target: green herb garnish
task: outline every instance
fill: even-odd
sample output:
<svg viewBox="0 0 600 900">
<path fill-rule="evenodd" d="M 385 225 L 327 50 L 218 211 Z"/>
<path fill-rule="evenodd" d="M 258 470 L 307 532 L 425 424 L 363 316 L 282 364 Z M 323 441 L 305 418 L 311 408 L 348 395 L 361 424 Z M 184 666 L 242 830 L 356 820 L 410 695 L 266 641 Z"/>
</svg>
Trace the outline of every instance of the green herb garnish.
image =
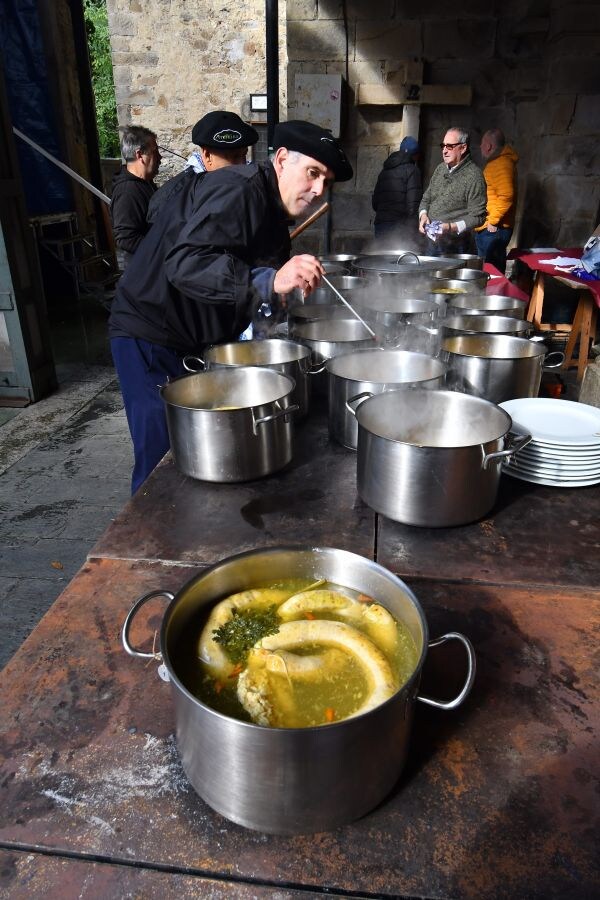
<svg viewBox="0 0 600 900">
<path fill-rule="evenodd" d="M 239 610 L 233 607 L 231 619 L 213 631 L 214 640 L 222 646 L 224 651 L 230 660 L 235 663 L 244 663 L 250 650 L 262 637 L 279 632 L 279 619 L 276 611 L 277 607 L 273 605 L 265 609 L 247 609 Z"/>
</svg>

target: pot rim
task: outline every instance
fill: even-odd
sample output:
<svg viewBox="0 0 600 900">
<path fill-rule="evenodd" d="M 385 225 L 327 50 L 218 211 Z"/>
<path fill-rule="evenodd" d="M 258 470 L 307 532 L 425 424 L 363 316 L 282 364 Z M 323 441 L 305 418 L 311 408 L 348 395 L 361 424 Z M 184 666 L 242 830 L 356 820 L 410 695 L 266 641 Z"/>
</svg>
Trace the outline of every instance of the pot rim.
<svg viewBox="0 0 600 900">
<path fill-rule="evenodd" d="M 365 348 L 330 358 L 325 365 L 329 374 L 345 381 L 356 383 L 368 383 L 376 385 L 383 384 L 396 384 L 400 385 L 416 383 L 424 383 L 441 378 L 447 374 L 448 366 L 440 359 L 421 352 L 401 349 L 392 349 L 386 350 L 378 346 L 377 348 Z M 415 358 L 419 361 L 424 360 L 440 367 L 440 373 L 423 378 L 410 378 L 399 381 L 394 381 L 389 378 L 380 380 L 369 377 L 352 376 L 335 370 L 342 369 L 346 363 L 351 364 L 351 360 L 356 361 L 360 357 L 368 360 L 367 354 L 380 354 L 382 353 L 389 354 L 397 358 L 407 359 L 408 357 Z"/>
<path fill-rule="evenodd" d="M 376 394 L 363 401 L 356 410 L 356 416 L 359 428 L 364 430 L 368 435 L 391 444 L 404 446 L 416 450 L 429 450 L 441 453 L 452 453 L 458 450 L 472 450 L 484 447 L 489 444 L 499 440 L 511 431 L 513 423 L 511 416 L 503 409 L 490 401 L 469 394 L 445 390 L 432 390 L 419 387 L 406 391 L 389 391 Z M 413 399 L 416 395 L 420 395 L 423 403 L 434 402 L 436 397 L 441 396 L 446 400 L 450 397 L 458 397 L 466 399 L 457 401 L 493 410 L 495 415 L 501 414 L 506 424 L 505 430 L 484 440 L 467 443 L 442 445 L 430 443 L 419 443 L 381 434 L 362 423 L 360 419 L 361 413 L 368 409 L 368 405 L 391 403 L 395 395 L 400 395 L 405 402 L 409 397 Z"/>
<path fill-rule="evenodd" d="M 269 368 L 275 365 L 284 365 L 301 361 L 310 355 L 310 351 L 305 345 L 291 339 L 280 337 L 269 338 L 263 340 L 237 341 L 211 345 L 205 350 L 205 358 L 216 367 L 227 368 L 241 368 L 245 367 L 258 368 Z M 270 345 L 289 347 L 295 349 L 297 355 L 292 356 L 288 359 L 276 360 L 270 362 L 264 361 L 254 363 L 250 361 L 242 363 L 220 361 L 214 358 L 213 352 L 223 347 L 247 346 L 252 344 Z"/>
<path fill-rule="evenodd" d="M 333 728 L 348 727 L 356 720 L 364 721 L 364 717 L 376 715 L 406 691 L 410 691 L 413 685 L 418 682 L 428 649 L 429 639 L 429 628 L 423 608 L 410 587 L 396 575 L 378 563 L 351 551 L 333 547 L 303 547 L 284 545 L 245 551 L 222 559 L 204 569 L 180 588 L 170 602 L 163 616 L 160 634 L 160 653 L 170 679 L 187 698 L 210 714 L 222 719 L 250 729 L 259 729 L 277 734 L 286 733 L 298 733 L 307 734 Z M 239 719 L 216 710 L 195 696 L 183 683 L 174 670 L 167 648 L 167 631 L 170 619 L 184 591 L 189 590 L 193 584 L 206 578 L 223 566 L 251 557 L 264 554 L 269 556 L 274 553 L 333 553 L 351 556 L 377 571 L 402 590 L 410 599 L 417 613 L 423 633 L 423 642 L 415 669 L 406 682 L 394 692 L 392 696 L 377 706 L 357 716 L 353 716 L 336 722 L 300 728 L 287 728 L 261 725 Z M 222 597 L 206 603 L 208 609 L 219 601 Z"/>
<path fill-rule="evenodd" d="M 192 412 L 220 415 L 234 415 L 278 403 L 292 394 L 296 386 L 295 379 L 290 375 L 275 370 L 266 366 L 230 366 L 218 366 L 198 372 L 183 375 L 168 382 L 159 388 L 159 394 L 165 405 L 173 409 L 188 410 Z M 248 369 L 253 372 L 261 372 L 268 373 L 268 377 L 273 381 L 277 378 L 286 380 L 289 384 L 289 388 L 275 397 L 246 405 L 237 405 L 232 409 L 213 408 L 206 406 L 191 406 L 168 399 L 165 394 L 171 386 L 176 384 L 183 379 L 209 377 L 219 372 L 228 373 Z"/>
<path fill-rule="evenodd" d="M 468 334 L 452 336 L 443 340 L 441 349 L 444 353 L 463 358 L 479 359 L 489 361 L 497 360 L 510 362 L 524 360 L 536 359 L 547 355 L 547 349 L 543 343 L 535 343 L 525 338 L 509 334 L 494 334 L 485 332 L 478 334 Z M 495 343 L 498 347 L 500 355 L 495 353 L 490 355 L 458 349 L 449 348 L 446 344 L 456 342 L 470 342 L 480 342 L 484 344 Z M 512 355 L 508 352 L 511 346 L 515 346 L 516 341 L 516 346 L 531 351 L 522 355 Z"/>
</svg>

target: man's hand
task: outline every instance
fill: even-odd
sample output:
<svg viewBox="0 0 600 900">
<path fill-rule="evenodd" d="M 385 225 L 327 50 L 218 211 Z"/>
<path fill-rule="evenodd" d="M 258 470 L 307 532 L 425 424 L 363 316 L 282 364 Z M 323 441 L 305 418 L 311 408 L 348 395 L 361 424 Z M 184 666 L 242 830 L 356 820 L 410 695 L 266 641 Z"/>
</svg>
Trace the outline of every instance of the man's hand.
<svg viewBox="0 0 600 900">
<path fill-rule="evenodd" d="M 491 233 L 496 233 L 498 230 L 498 226 L 493 225 L 488 223 L 487 227 L 487 231 Z"/>
<path fill-rule="evenodd" d="M 419 218 L 419 231 L 423 234 L 425 234 L 425 225 L 431 223 L 427 213 L 422 213 Z"/>
<path fill-rule="evenodd" d="M 305 294 L 309 294 L 317 287 L 324 272 L 323 266 L 316 257 L 306 254 L 301 254 L 293 257 L 276 272 L 274 283 L 274 292 L 286 295 L 296 288 L 302 289 Z"/>
</svg>

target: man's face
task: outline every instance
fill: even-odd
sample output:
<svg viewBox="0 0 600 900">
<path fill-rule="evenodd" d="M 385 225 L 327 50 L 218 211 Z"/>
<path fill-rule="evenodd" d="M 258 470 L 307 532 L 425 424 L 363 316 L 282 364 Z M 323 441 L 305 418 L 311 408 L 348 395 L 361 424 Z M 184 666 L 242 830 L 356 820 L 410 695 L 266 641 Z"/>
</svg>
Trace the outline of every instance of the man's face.
<svg viewBox="0 0 600 900">
<path fill-rule="evenodd" d="M 211 171 L 232 165 L 246 164 L 248 147 L 243 147 L 227 149 L 203 147 L 201 149 L 201 155 L 207 171 Z"/>
<path fill-rule="evenodd" d="M 442 153 L 443 161 L 450 167 L 456 166 L 461 160 L 467 152 L 467 144 L 459 142 L 460 134 L 455 130 L 448 130 L 443 138 Z"/>
<path fill-rule="evenodd" d="M 481 138 L 480 149 L 481 155 L 484 160 L 488 159 L 492 155 L 494 148 L 493 142 L 490 139 L 485 133 Z"/>
<path fill-rule="evenodd" d="M 146 180 L 153 180 L 158 171 L 162 157 L 161 156 L 158 148 L 156 139 L 152 138 L 146 150 L 140 154 L 140 158 L 144 165 L 144 176 Z"/>
<path fill-rule="evenodd" d="M 282 202 L 286 210 L 291 217 L 301 216 L 308 212 L 315 200 L 321 197 L 334 180 L 334 176 L 332 170 L 316 160 L 302 154 L 289 151 L 285 148 L 278 148 L 273 161 Z"/>
</svg>

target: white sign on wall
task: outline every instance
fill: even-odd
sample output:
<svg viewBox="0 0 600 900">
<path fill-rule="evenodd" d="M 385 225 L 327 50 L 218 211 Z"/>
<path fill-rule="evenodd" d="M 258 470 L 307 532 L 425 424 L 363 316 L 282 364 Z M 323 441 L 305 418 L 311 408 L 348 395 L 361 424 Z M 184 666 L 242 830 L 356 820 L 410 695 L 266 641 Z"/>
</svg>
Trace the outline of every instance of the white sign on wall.
<svg viewBox="0 0 600 900">
<path fill-rule="evenodd" d="M 341 108 L 342 76 L 338 74 L 304 74 L 296 73 L 295 80 L 296 118 L 304 119 L 325 128 L 330 129 L 336 138 L 340 136 Z"/>
</svg>

